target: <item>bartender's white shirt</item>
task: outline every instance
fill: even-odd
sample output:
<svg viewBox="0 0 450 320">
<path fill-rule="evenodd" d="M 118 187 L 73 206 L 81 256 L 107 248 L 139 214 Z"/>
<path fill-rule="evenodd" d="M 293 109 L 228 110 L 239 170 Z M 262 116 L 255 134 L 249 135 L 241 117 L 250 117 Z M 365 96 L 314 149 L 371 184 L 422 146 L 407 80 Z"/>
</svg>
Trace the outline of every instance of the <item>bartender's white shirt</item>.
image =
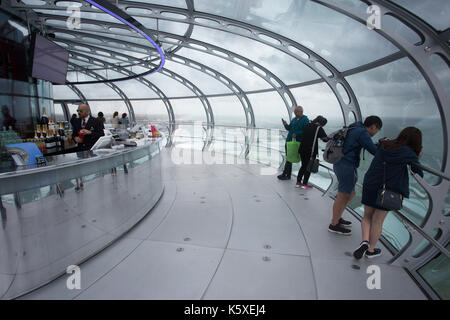
<svg viewBox="0 0 450 320">
<path fill-rule="evenodd" d="M 81 119 L 81 125 L 82 129 L 85 129 L 85 127 L 83 127 L 83 119 L 85 119 L 86 126 L 90 118 L 89 114 L 87 117 Z"/>
</svg>

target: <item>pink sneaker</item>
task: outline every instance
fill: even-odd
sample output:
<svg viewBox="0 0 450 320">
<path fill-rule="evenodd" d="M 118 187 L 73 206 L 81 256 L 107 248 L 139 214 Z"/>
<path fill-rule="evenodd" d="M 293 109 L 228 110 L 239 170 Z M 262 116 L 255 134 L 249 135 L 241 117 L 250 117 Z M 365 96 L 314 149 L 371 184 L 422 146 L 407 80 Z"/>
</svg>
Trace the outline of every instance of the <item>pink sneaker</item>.
<svg viewBox="0 0 450 320">
<path fill-rule="evenodd" d="M 301 188 L 304 189 L 309 190 L 307 189 L 312 189 L 312 187 L 307 185 L 302 185 Z"/>
</svg>

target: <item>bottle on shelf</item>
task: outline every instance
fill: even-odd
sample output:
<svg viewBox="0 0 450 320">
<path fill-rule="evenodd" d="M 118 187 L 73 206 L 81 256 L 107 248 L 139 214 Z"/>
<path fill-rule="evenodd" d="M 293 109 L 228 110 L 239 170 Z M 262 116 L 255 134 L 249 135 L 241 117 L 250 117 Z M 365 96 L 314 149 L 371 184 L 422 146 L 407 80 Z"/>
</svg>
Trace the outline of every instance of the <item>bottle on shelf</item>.
<svg viewBox="0 0 450 320">
<path fill-rule="evenodd" d="M 42 126 L 42 130 L 41 135 L 44 139 L 47 137 L 48 129 L 46 124 L 43 124 Z"/>
<path fill-rule="evenodd" d="M 64 150 L 67 143 L 67 139 L 63 125 L 62 121 L 60 121 L 59 124 L 59 129 L 58 129 L 60 140 L 60 146 L 62 150 Z"/>
<path fill-rule="evenodd" d="M 51 153 L 55 152 L 57 148 L 56 141 L 54 136 L 54 132 L 50 129 L 49 130 L 47 133 L 45 140 L 45 148 L 46 146 L 47 153 Z"/>
<path fill-rule="evenodd" d="M 42 115 L 40 120 L 40 124 L 44 125 L 48 125 L 49 123 L 49 119 L 46 113 L 46 109 L 44 106 L 43 109 Z"/>
<path fill-rule="evenodd" d="M 38 124 L 36 126 L 36 137 L 34 137 L 38 140 L 40 139 L 42 135 L 42 131 L 41 126 L 42 125 Z"/>
</svg>

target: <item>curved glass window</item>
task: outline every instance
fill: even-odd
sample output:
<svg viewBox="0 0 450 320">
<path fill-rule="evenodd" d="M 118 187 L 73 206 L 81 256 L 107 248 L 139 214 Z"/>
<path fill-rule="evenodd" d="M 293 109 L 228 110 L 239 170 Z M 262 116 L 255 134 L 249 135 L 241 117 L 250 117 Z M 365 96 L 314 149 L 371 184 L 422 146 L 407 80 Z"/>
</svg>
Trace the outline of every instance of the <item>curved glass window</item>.
<svg viewBox="0 0 450 320">
<path fill-rule="evenodd" d="M 210 43 L 243 56 L 261 65 L 269 70 L 287 84 L 299 83 L 319 78 L 317 74 L 303 63 L 281 51 L 256 41 L 247 38 L 222 31 L 196 26 L 191 37 L 198 40 Z"/>
<path fill-rule="evenodd" d="M 236 96 L 225 96 L 223 97 L 214 97 L 208 98 L 212 108 L 214 116 L 215 123 L 219 125 L 235 125 L 246 126 L 245 115 L 242 104 Z"/>
<path fill-rule="evenodd" d="M 97 112 L 103 112 L 104 115 L 106 119 L 106 123 L 111 123 L 111 119 L 113 118 L 113 114 L 115 111 L 119 112 L 119 117 L 123 113 L 127 113 L 129 117 L 129 112 L 125 102 L 121 101 L 113 100 L 115 101 L 94 101 L 90 100 L 88 102 L 91 110 L 91 114 L 95 116 L 99 113 Z M 75 113 L 75 110 L 71 110 L 71 113 Z"/>
<path fill-rule="evenodd" d="M 166 61 L 165 67 L 174 72 L 182 76 L 190 81 L 206 94 L 224 94 L 231 93 L 231 90 L 224 84 L 215 78 L 211 75 L 201 71 L 198 71 L 198 67 L 191 67 L 178 63 L 168 60 L 170 61 Z"/>
<path fill-rule="evenodd" d="M 134 18 L 148 29 L 151 30 L 157 30 L 164 32 L 170 33 L 178 35 L 184 35 L 188 29 L 189 28 L 189 24 L 163 20 L 159 20 L 158 26 L 157 23 L 156 19 L 152 18 L 144 17 L 136 17 Z"/>
<path fill-rule="evenodd" d="M 252 106 L 255 116 L 256 127 L 261 128 L 270 128 L 283 129 L 281 118 L 283 118 L 287 121 L 288 116 L 288 112 L 284 103 L 281 97 L 278 93 L 274 91 L 269 92 L 252 94 L 247 94 Z"/>
<path fill-rule="evenodd" d="M 383 128 L 374 139 L 384 137 L 395 138 L 402 129 L 409 126 L 414 126 L 420 129 L 423 134 L 424 155 L 420 162 L 427 166 L 440 171 L 442 165 L 443 149 L 443 131 L 441 119 L 434 97 L 426 81 L 409 59 L 404 58 L 395 62 L 358 74 L 346 78 L 353 89 L 359 102 L 363 116 L 378 115 L 383 119 Z"/>
<path fill-rule="evenodd" d="M 149 122 L 167 122 L 169 119 L 167 110 L 163 101 L 161 100 L 135 100 L 131 101 L 136 118 L 137 122 L 146 124 Z"/>
<path fill-rule="evenodd" d="M 197 121 L 202 122 L 206 122 L 206 115 L 205 110 L 199 98 L 191 98 L 189 99 L 171 99 L 170 101 L 172 105 L 175 116 L 176 122 L 179 123 Z"/>
<path fill-rule="evenodd" d="M 178 54 L 199 62 L 213 68 L 234 81 L 245 91 L 264 89 L 271 87 L 269 83 L 256 74 L 235 63 L 229 61 L 219 57 L 197 51 L 197 50 L 183 48 L 178 53 Z"/>
<path fill-rule="evenodd" d="M 88 84 L 76 85 L 76 86 L 84 95 L 87 99 L 112 99 L 116 98 L 118 99 L 120 98 L 119 94 L 115 92 L 115 91 L 105 84 L 100 83 L 98 84 Z"/>
<path fill-rule="evenodd" d="M 125 80 L 127 81 L 122 81 L 114 83 L 125 93 L 125 94 L 129 99 L 138 98 L 157 98 L 158 96 L 155 92 L 144 84 L 140 82 L 137 80 Z"/>
<path fill-rule="evenodd" d="M 307 115 L 310 120 L 312 120 L 319 115 L 325 117 L 328 121 L 324 129 L 327 134 L 334 132 L 344 125 L 343 116 L 338 100 L 328 85 L 324 83 L 291 89 L 292 92 L 296 99 L 298 105 L 302 106 L 304 109 L 304 114 Z"/>
<path fill-rule="evenodd" d="M 169 6 L 174 7 L 187 8 L 185 0 L 150 0 L 152 1 L 144 0 L 135 0 L 133 1 L 143 3 L 147 3 L 151 2 L 151 4 L 155 4 Z"/>
<path fill-rule="evenodd" d="M 33 89 L 34 89 L 29 83 L 21 81 L 18 81 L 11 79 L 0 78 L 0 94 L 3 93 L 13 94 L 30 95 L 34 95 Z"/>
<path fill-rule="evenodd" d="M 155 73 L 145 77 L 145 78 L 155 85 L 169 97 L 187 97 L 196 96 L 193 92 L 184 85 L 177 81 L 169 77 L 159 73 Z"/>
<path fill-rule="evenodd" d="M 450 22 L 449 18 L 450 14 L 450 2 L 446 0 L 390 0 L 393 2 L 401 6 L 415 14 L 424 20 L 438 30 L 444 30 L 450 27 Z"/>
<path fill-rule="evenodd" d="M 53 87 L 53 95 L 55 100 L 71 100 L 76 99 L 74 100 L 80 99 L 74 91 L 67 86 L 63 85 L 56 85 L 54 86 Z"/>
<path fill-rule="evenodd" d="M 279 2 L 268 0 L 251 0 L 247 1 L 233 0 L 226 1 L 225 5 L 218 6 L 215 2 L 206 0 L 195 0 L 196 10 L 220 15 L 252 24 L 282 35 L 298 42 L 310 48 L 332 63 L 340 70 L 346 70 L 381 58 L 397 51 L 395 46 L 378 34 L 369 30 L 366 26 L 322 5 L 306 0 L 290 0 Z"/>
<path fill-rule="evenodd" d="M 439 297 L 444 300 L 450 300 L 450 261 L 447 257 L 442 254 L 440 254 L 430 261 L 424 266 L 419 269 L 418 272 L 423 278 L 434 290 Z M 450 251 L 450 244 L 447 244 L 446 249 Z"/>
<path fill-rule="evenodd" d="M 80 71 L 70 71 L 70 69 L 67 73 L 67 75 L 66 80 L 70 82 L 92 81 L 96 79 Z"/>
<path fill-rule="evenodd" d="M 54 103 L 55 121 L 57 122 L 62 121 L 66 121 L 65 115 L 61 103 Z"/>
<path fill-rule="evenodd" d="M 447 93 L 450 97 L 450 78 L 449 65 L 443 57 L 437 54 L 433 54 L 430 58 L 430 64 L 433 71 L 438 78 L 441 83 L 441 84 L 447 92 Z"/>
</svg>

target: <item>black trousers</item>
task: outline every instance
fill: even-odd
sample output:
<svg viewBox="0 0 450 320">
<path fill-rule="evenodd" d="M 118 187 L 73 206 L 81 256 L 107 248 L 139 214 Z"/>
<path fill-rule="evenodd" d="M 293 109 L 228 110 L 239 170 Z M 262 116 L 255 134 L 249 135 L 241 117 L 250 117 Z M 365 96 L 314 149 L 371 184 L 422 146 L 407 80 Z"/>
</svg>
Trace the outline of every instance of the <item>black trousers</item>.
<svg viewBox="0 0 450 320">
<path fill-rule="evenodd" d="M 302 160 L 301 161 L 301 166 L 298 173 L 297 177 L 297 181 L 298 183 L 303 183 L 305 185 L 307 184 L 311 173 L 307 171 L 307 167 L 311 157 L 311 150 L 303 150 L 301 147 L 299 151 Z M 303 182 L 302 182 L 302 178 L 303 178 Z"/>
<path fill-rule="evenodd" d="M 286 159 L 285 166 L 283 171 L 283 175 L 290 177 L 291 176 L 292 168 L 292 163 L 287 161 Z M 285 142 L 285 153 L 287 156 L 287 145 Z"/>
<path fill-rule="evenodd" d="M 310 159 L 311 157 L 311 150 L 303 150 L 305 149 L 300 147 L 299 149 L 299 153 L 301 158 L 301 166 L 298 173 L 297 178 L 297 183 L 301 183 L 303 177 L 303 184 L 305 184 L 306 185 L 309 179 L 311 173 L 306 170 Z M 283 175 L 290 177 L 292 172 L 292 163 L 287 161 L 286 160 L 285 166 L 283 171 Z M 285 143 L 285 151 L 287 154 L 287 146 Z"/>
</svg>

